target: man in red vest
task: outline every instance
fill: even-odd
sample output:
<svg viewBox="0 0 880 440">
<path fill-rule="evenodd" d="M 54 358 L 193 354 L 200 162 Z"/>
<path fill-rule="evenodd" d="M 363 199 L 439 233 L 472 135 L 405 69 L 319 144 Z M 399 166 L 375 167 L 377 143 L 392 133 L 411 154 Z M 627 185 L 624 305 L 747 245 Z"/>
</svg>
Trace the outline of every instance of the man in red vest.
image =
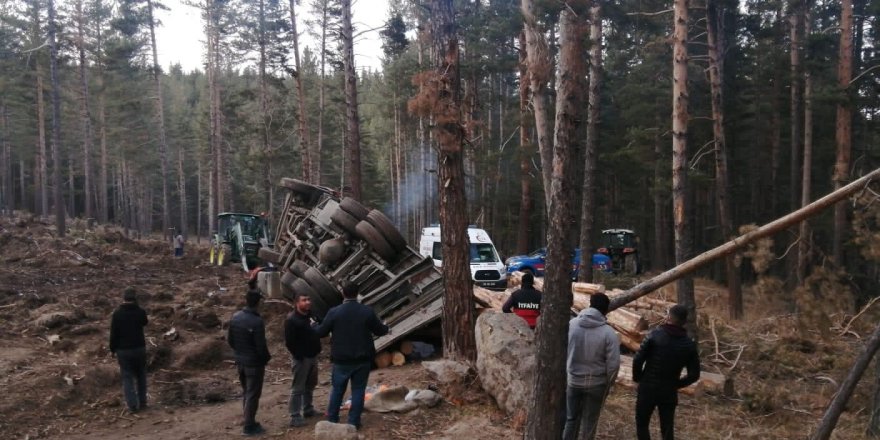
<svg viewBox="0 0 880 440">
<path fill-rule="evenodd" d="M 502 310 L 505 313 L 513 313 L 525 319 L 530 328 L 534 329 L 537 323 L 537 320 L 540 315 L 541 303 L 541 293 L 534 288 L 534 276 L 531 274 L 525 274 L 522 278 L 522 287 L 514 292 L 503 305 Z"/>
</svg>

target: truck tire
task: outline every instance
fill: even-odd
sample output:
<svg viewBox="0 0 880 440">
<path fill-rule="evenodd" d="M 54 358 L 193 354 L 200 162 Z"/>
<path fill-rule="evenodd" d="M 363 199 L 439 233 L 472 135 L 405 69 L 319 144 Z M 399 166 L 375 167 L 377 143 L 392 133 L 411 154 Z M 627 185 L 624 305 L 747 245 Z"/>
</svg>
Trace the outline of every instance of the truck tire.
<svg viewBox="0 0 880 440">
<path fill-rule="evenodd" d="M 295 260 L 289 267 L 290 272 L 299 278 L 304 278 L 305 274 L 309 267 L 306 263 L 300 260 Z"/>
<path fill-rule="evenodd" d="M 328 307 L 333 307 L 342 303 L 342 297 L 340 293 L 319 270 L 310 267 L 305 273 L 304 278 L 317 293 Z"/>
<path fill-rule="evenodd" d="M 369 210 L 356 200 L 350 197 L 344 197 L 339 204 L 339 205 L 343 210 L 351 215 L 359 221 L 366 219 L 368 214 Z"/>
<path fill-rule="evenodd" d="M 295 294 L 292 285 L 298 278 L 290 272 L 286 272 L 281 275 L 280 279 L 282 290 L 282 296 L 291 301 L 295 300 L 294 296 Z"/>
<path fill-rule="evenodd" d="M 323 300 L 311 286 L 303 279 L 297 279 L 291 287 L 295 295 L 300 294 L 304 294 L 310 296 L 312 307 L 312 312 L 320 318 L 324 317 L 329 309 Z"/>
<path fill-rule="evenodd" d="M 362 239 L 382 258 L 387 261 L 393 260 L 398 254 L 381 234 L 373 225 L 366 221 L 360 221 L 356 226 L 357 236 Z"/>
<path fill-rule="evenodd" d="M 356 228 L 357 224 L 359 220 L 349 213 L 342 209 L 337 209 L 331 216 L 331 221 L 338 226 L 345 232 L 353 235 L 357 235 Z"/>
<path fill-rule="evenodd" d="M 366 220 L 374 226 L 397 252 L 403 251 L 407 247 L 407 242 L 390 220 L 379 210 L 373 209 L 367 215 Z"/>
<path fill-rule="evenodd" d="M 269 262 L 275 264 L 280 263 L 282 257 L 280 253 L 268 248 L 263 248 L 261 247 L 258 251 L 258 255 L 259 259 L 265 262 Z"/>
</svg>

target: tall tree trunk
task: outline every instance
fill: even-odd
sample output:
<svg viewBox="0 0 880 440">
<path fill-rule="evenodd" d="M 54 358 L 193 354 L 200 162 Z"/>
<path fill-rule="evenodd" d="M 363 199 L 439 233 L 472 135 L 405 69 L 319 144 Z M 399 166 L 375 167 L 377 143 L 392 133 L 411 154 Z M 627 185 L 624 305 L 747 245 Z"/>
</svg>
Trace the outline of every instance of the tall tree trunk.
<svg viewBox="0 0 880 440">
<path fill-rule="evenodd" d="M 9 130 L 7 112 L 7 107 L 5 101 L 0 101 L 0 176 L 3 176 L 0 180 L 0 210 L 6 210 L 7 214 L 12 217 L 15 206 L 14 202 L 13 175 L 13 163 L 9 141 Z"/>
<path fill-rule="evenodd" d="M 593 282 L 592 257 L 594 245 L 593 240 L 593 231 L 595 215 L 595 182 L 596 162 L 598 151 L 601 96 L 600 92 L 602 77 L 602 24 L 601 3 L 595 2 L 590 8 L 590 49 L 589 94 L 587 136 L 587 143 L 584 155 L 584 171 L 582 191 L 581 222 L 580 237 L 581 261 L 578 277 L 581 282 Z"/>
<path fill-rule="evenodd" d="M 46 146 L 45 121 L 45 110 L 43 92 L 44 88 L 43 81 L 42 70 L 40 66 L 38 56 L 35 59 L 36 83 L 36 97 L 38 136 L 38 159 L 40 202 L 40 215 L 44 217 L 49 217 L 48 172 L 48 154 Z"/>
<path fill-rule="evenodd" d="M 529 85 L 530 84 L 526 54 L 526 42 L 525 31 L 521 31 L 519 35 L 519 46 L 518 50 L 519 60 L 520 135 L 520 177 L 521 195 L 517 231 L 517 242 L 516 249 L 518 254 L 527 254 L 529 245 L 530 218 L 532 210 L 531 189 L 531 161 L 534 151 L 529 132 L 530 125 L 528 111 Z"/>
<path fill-rule="evenodd" d="M 723 94 L 724 62 L 724 55 L 727 51 L 724 39 L 724 9 L 717 4 L 717 0 L 709 0 L 707 6 L 707 30 L 710 82 L 712 99 L 713 129 L 715 144 L 715 178 L 720 227 L 723 239 L 727 240 L 733 236 L 733 224 L 729 191 L 728 164 L 728 156 L 724 123 L 725 116 Z M 741 319 L 743 314 L 743 303 L 739 272 L 735 264 L 733 256 L 729 256 L 724 259 L 728 286 L 728 306 L 731 319 Z"/>
<path fill-rule="evenodd" d="M 790 178 L 789 184 L 790 188 L 790 210 L 796 209 L 799 205 L 799 197 L 798 184 L 801 180 L 800 163 L 800 154 L 802 150 L 801 104 L 802 97 L 801 80 L 801 55 L 803 16 L 803 0 L 790 0 L 789 20 L 790 26 L 790 59 L 791 81 L 791 100 L 790 105 L 791 123 L 790 127 L 791 155 Z"/>
<path fill-rule="evenodd" d="M 654 137 L 654 173 L 652 193 L 653 193 L 654 215 L 654 257 L 652 263 L 652 268 L 656 270 L 661 270 L 667 267 L 668 250 L 667 231 L 667 212 L 668 206 L 665 200 L 663 188 L 665 181 L 663 174 L 663 147 L 659 130 L 657 130 Z M 661 127 L 658 115 L 657 127 Z"/>
<path fill-rule="evenodd" d="M 322 179 L 321 167 L 324 144 L 324 123 L 325 105 L 326 49 L 328 18 L 328 3 L 323 1 L 321 10 L 322 16 L 321 26 L 320 57 L 319 105 L 318 116 L 318 139 L 312 164 L 313 168 L 312 176 L 315 184 L 320 184 Z"/>
<path fill-rule="evenodd" d="M 839 49 L 838 80 L 839 93 L 841 97 L 837 104 L 835 140 L 837 153 L 834 174 L 834 189 L 840 188 L 849 181 L 849 175 L 852 133 L 851 132 L 852 118 L 850 81 L 852 76 L 853 26 L 853 7 L 852 0 L 841 0 L 840 39 Z M 834 209 L 833 256 L 835 262 L 839 267 L 843 267 L 844 262 L 842 245 L 844 233 L 847 225 L 846 216 L 846 204 L 840 202 Z"/>
<path fill-rule="evenodd" d="M 53 199 L 56 217 L 55 221 L 56 231 L 59 237 L 64 237 L 66 233 L 66 227 L 65 208 L 62 193 L 61 166 L 62 167 L 60 140 L 61 117 L 60 102 L 60 84 L 58 79 L 57 64 L 56 29 L 56 13 L 54 0 L 48 0 L 48 23 L 50 58 L 50 79 L 52 90 L 52 151 L 53 173 Z"/>
<path fill-rule="evenodd" d="M 521 6 L 523 14 L 530 85 L 532 100 L 532 105 L 535 117 L 535 126 L 541 162 L 545 204 L 548 214 L 551 207 L 550 191 L 551 183 L 551 169 L 553 157 L 553 142 L 549 119 L 549 94 L 548 83 L 553 76 L 553 68 L 548 44 L 539 26 L 536 9 L 535 0 L 521 0 Z"/>
<path fill-rule="evenodd" d="M 75 0 L 77 38 L 76 42 L 79 58 L 79 70 L 81 109 L 81 124 L 83 148 L 83 171 L 84 179 L 83 190 L 85 217 L 90 218 L 94 217 L 92 190 L 92 165 L 91 161 L 92 151 L 92 137 L 91 116 L 85 48 L 84 16 L 82 5 L 82 0 Z"/>
<path fill-rule="evenodd" d="M 351 6 L 351 0 L 341 0 L 342 20 L 343 61 L 344 67 L 345 84 L 344 88 L 346 107 L 347 131 L 348 169 L 346 173 L 349 177 L 350 195 L 357 200 L 362 199 L 362 187 L 360 143 L 360 129 L 357 90 L 357 76 L 355 70 L 353 50 L 353 36 Z"/>
<path fill-rule="evenodd" d="M 470 362 L 476 360 L 475 318 L 469 262 L 469 242 L 467 230 L 467 205 L 465 191 L 463 152 L 465 133 L 462 123 L 458 40 L 452 0 L 432 0 L 430 4 L 431 18 L 430 22 L 435 70 L 429 83 L 423 84 L 420 89 L 423 93 L 416 97 L 411 108 L 422 114 L 429 113 L 435 121 L 434 131 L 438 141 L 438 169 L 440 208 L 439 214 L 442 238 L 443 265 L 442 269 L 445 288 L 442 327 L 444 357 Z M 425 103 L 426 100 L 433 100 L 436 95 L 436 102 Z"/>
<path fill-rule="evenodd" d="M 161 69 L 158 63 L 156 38 L 155 37 L 155 23 L 153 11 L 153 0 L 147 0 L 147 7 L 153 65 L 152 66 L 152 74 L 156 95 L 155 99 L 156 111 L 156 124 L 157 130 L 160 161 L 160 169 L 162 184 L 162 234 L 164 238 L 169 234 L 170 220 L 170 209 L 168 191 L 168 163 L 167 152 L 168 148 L 167 144 L 164 120 L 164 108 L 163 91 L 161 83 Z"/>
<path fill-rule="evenodd" d="M 872 407 L 870 421 L 866 433 L 870 438 L 880 438 L 880 362 L 875 362 L 874 379 L 874 387 L 872 401 Z"/>
<path fill-rule="evenodd" d="M 810 203 L 813 135 L 813 126 L 812 122 L 813 110 L 813 82 L 810 67 L 805 65 L 804 74 L 804 136 L 803 167 L 801 187 L 801 206 L 806 206 Z M 796 272 L 798 285 L 803 285 L 807 274 L 808 256 L 811 245 L 809 223 L 805 220 L 799 226 L 798 259 Z M 812 27 L 811 0 L 805 0 L 805 13 L 804 34 L 806 39 L 810 38 Z M 810 53 L 804 54 L 809 59 Z"/>
<path fill-rule="evenodd" d="M 271 116 L 269 113 L 269 107 L 267 61 L 268 63 L 265 0 L 258 0 L 259 25 L 258 34 L 259 58 L 258 64 L 259 84 L 259 99 L 261 123 L 261 147 L 260 151 L 263 156 L 263 179 L 265 199 L 265 204 L 268 208 L 270 216 L 272 216 L 273 188 L 271 178 L 271 169 L 272 161 L 270 148 L 271 124 Z"/>
<path fill-rule="evenodd" d="M 308 182 L 313 182 L 314 178 L 312 174 L 314 170 L 312 163 L 313 154 L 310 142 L 306 119 L 306 109 L 304 91 L 302 83 L 302 76 L 300 58 L 296 20 L 295 6 L 296 0 L 289 0 L 291 27 L 291 33 L 294 55 L 295 80 L 297 92 L 299 135 L 299 140 L 302 151 L 302 171 L 304 180 Z"/>
<path fill-rule="evenodd" d="M 98 99 L 98 117 L 100 144 L 100 180 L 98 184 L 98 200 L 99 218 L 101 223 L 107 223 L 109 220 L 110 204 L 108 184 L 108 161 L 105 99 L 104 80 L 105 71 L 104 66 L 104 52 L 103 15 L 99 12 L 103 9 L 102 0 L 96 0 L 94 8 L 98 13 L 97 15 L 98 19 L 95 24 L 96 42 L 95 52 L 96 56 L 95 66 L 98 73 L 97 77 Z M 113 215 L 118 215 L 115 211 Z"/>
<path fill-rule="evenodd" d="M 182 142 L 178 147 L 178 159 L 177 163 L 178 173 L 178 191 L 180 202 L 180 222 L 179 227 L 182 234 L 186 236 L 188 232 L 188 206 L 186 184 L 186 176 L 184 168 L 184 150 Z"/>
<path fill-rule="evenodd" d="M 555 141 L 553 151 L 551 198 L 551 207 L 549 211 L 548 252 L 541 315 L 536 331 L 536 352 L 542 354 L 537 357 L 536 373 L 533 385 L 534 401 L 529 412 L 526 428 L 526 439 L 559 439 L 562 433 L 561 413 L 566 389 L 566 358 L 568 323 L 572 301 L 570 270 L 571 257 L 575 243 L 569 239 L 574 226 L 570 221 L 572 214 L 576 211 L 575 196 L 578 186 L 574 174 L 577 160 L 580 156 L 585 98 L 587 68 L 584 57 L 586 38 L 588 32 L 587 17 L 588 11 L 585 4 L 570 4 L 571 8 L 564 8 L 560 15 L 559 34 L 559 64 L 558 93 L 556 102 Z"/>
<path fill-rule="evenodd" d="M 688 131 L 688 63 L 687 40 L 688 14 L 688 0 L 674 0 L 673 69 L 673 98 L 672 133 L 673 141 L 672 182 L 675 253 L 675 264 L 680 264 L 688 260 L 692 251 L 692 242 L 690 225 L 687 174 L 688 155 L 687 151 Z M 696 337 L 696 307 L 693 288 L 693 281 L 691 277 L 684 277 L 676 282 L 678 304 L 688 307 L 688 332 L 692 337 Z"/>
</svg>

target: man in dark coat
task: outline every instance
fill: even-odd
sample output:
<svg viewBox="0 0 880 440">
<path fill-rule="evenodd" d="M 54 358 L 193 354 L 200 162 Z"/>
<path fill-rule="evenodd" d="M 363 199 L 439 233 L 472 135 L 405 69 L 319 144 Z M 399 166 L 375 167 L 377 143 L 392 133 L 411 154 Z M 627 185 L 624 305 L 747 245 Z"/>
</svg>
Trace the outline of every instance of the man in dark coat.
<svg viewBox="0 0 880 440">
<path fill-rule="evenodd" d="M 311 299 L 308 294 L 298 292 L 295 301 L 295 309 L 288 315 L 284 325 L 285 344 L 292 357 L 292 365 L 293 377 L 289 408 L 290 419 L 289 426 L 294 427 L 306 426 L 304 418 L 313 416 L 317 414 L 313 406 L 313 392 L 318 382 L 318 368 L 316 356 L 321 352 L 321 343 L 312 326 Z"/>
<path fill-rule="evenodd" d="M 333 364 L 331 379 L 332 387 L 327 414 L 328 422 L 339 423 L 339 410 L 346 387 L 351 381 L 351 406 L 348 417 L 348 423 L 360 429 L 366 389 L 370 370 L 375 354 L 373 335 L 380 336 L 389 333 L 389 328 L 381 322 L 373 310 L 357 301 L 358 288 L 355 284 L 349 283 L 343 286 L 344 303 L 330 309 L 321 325 L 316 328 L 317 337 L 323 337 L 331 333 L 331 360 Z"/>
<path fill-rule="evenodd" d="M 147 408 L 146 355 L 144 328 L 148 322 L 147 313 L 137 304 L 136 291 L 130 286 L 123 292 L 123 303 L 114 311 L 111 321 L 109 349 L 117 358 L 120 368 L 123 385 L 123 394 L 129 411 L 134 412 Z"/>
<path fill-rule="evenodd" d="M 661 434 L 662 440 L 674 440 L 674 415 L 678 400 L 678 390 L 688 386 L 700 379 L 700 363 L 696 343 L 688 336 L 684 325 L 687 321 L 688 311 L 685 306 L 675 305 L 669 309 L 666 323 L 652 332 L 643 342 L 633 361 L 632 379 L 638 383 L 636 407 L 636 417 L 637 439 L 642 440 L 650 440 L 649 425 L 655 406 L 659 411 Z M 681 373 L 686 368 L 688 373 L 684 379 L 680 377 Z"/>
<path fill-rule="evenodd" d="M 235 353 L 235 359 L 243 394 L 243 435 L 258 435 L 265 432 L 264 428 L 254 420 L 259 404 L 265 373 L 265 367 L 271 358 L 266 343 L 264 323 L 257 309 L 263 294 L 256 288 L 256 280 L 252 280 L 249 284 L 250 288 L 246 294 L 246 307 L 234 314 L 229 325 L 227 340 Z"/>
<path fill-rule="evenodd" d="M 513 313 L 523 318 L 533 330 L 536 326 L 538 317 L 540 316 L 541 304 L 541 293 L 534 288 L 534 276 L 528 273 L 523 275 L 521 281 L 522 287 L 511 294 L 511 295 L 502 307 L 504 313 Z"/>
</svg>

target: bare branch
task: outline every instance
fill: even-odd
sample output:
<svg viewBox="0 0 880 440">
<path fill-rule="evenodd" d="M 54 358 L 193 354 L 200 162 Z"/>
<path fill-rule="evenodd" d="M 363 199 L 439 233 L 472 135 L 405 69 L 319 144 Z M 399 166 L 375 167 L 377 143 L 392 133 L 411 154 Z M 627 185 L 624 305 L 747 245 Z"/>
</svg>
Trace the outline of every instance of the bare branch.
<svg viewBox="0 0 880 440">
<path fill-rule="evenodd" d="M 625 15 L 632 16 L 656 16 L 664 14 L 673 12 L 673 9 L 666 9 L 668 10 L 664 10 L 655 12 L 638 12 L 628 13 Z"/>
</svg>

